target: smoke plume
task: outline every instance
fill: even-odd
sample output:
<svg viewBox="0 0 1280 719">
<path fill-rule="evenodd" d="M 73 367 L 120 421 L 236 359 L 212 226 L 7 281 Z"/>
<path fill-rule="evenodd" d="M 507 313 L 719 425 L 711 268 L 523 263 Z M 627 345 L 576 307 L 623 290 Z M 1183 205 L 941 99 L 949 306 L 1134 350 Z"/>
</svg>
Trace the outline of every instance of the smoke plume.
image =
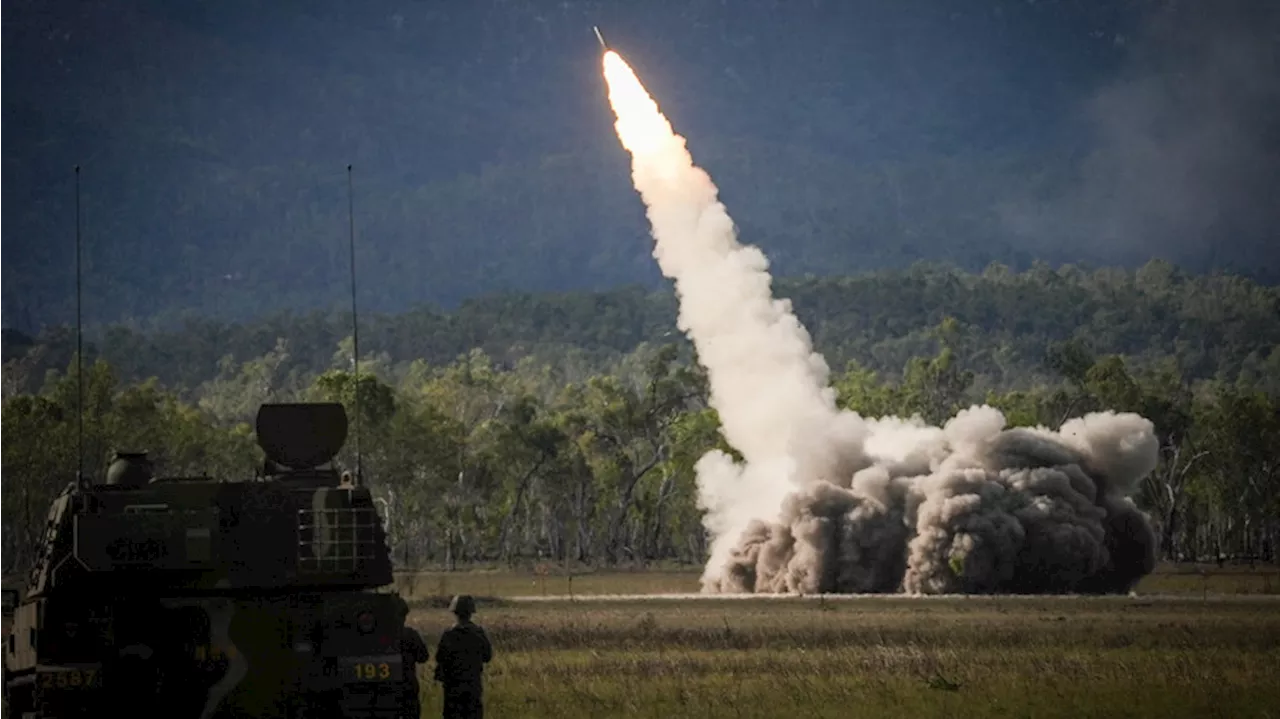
<svg viewBox="0 0 1280 719">
<path fill-rule="evenodd" d="M 1205 264 L 1264 274 L 1277 272 L 1276 228 L 1280 213 L 1275 197 L 1280 175 L 1280 4 L 1253 0 L 1215 0 L 1211 2 L 1152 2 L 1135 37 L 1115 36 L 1114 41 L 1127 49 L 1125 63 L 1081 105 L 1079 119 L 1083 136 L 1080 159 L 1060 181 L 1033 190 L 998 210 L 1009 229 L 1043 252 L 1068 246 L 1075 255 L 1090 254 L 1140 263 L 1155 255 L 1177 263 Z"/>
<path fill-rule="evenodd" d="M 1006 429 L 1003 415 L 991 407 L 972 407 L 938 429 L 915 419 L 869 418 L 837 408 L 827 366 L 786 300 L 773 299 L 767 261 L 757 247 L 743 246 L 708 174 L 696 166 L 686 147 L 622 57 L 609 50 L 602 61 L 618 137 L 632 157 L 633 182 L 647 209 L 659 267 L 674 283 L 679 302 L 678 326 L 690 337 L 709 378 L 710 402 L 719 414 L 725 439 L 744 457 L 741 463 L 721 451 L 708 452 L 696 465 L 699 500 L 713 542 L 702 583 L 704 592 L 840 593 L 905 591 L 911 593 L 1125 591 L 1154 566 L 1154 534 L 1128 496 L 1156 464 L 1157 446 L 1152 424 L 1138 415 L 1105 413 L 1073 419 L 1056 432 L 1043 429 Z"/>
</svg>

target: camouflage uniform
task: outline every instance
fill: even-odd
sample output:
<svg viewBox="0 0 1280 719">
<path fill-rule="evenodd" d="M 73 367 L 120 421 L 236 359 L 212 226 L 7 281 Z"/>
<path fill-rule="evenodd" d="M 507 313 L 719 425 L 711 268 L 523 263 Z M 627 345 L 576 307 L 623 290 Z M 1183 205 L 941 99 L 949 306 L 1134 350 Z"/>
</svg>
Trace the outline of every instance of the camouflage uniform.
<svg viewBox="0 0 1280 719">
<path fill-rule="evenodd" d="M 450 608 L 458 618 L 458 623 L 443 633 L 436 651 L 435 680 L 442 683 L 444 696 L 443 715 L 444 719 L 483 719 L 482 673 L 485 665 L 492 659 L 492 647 L 484 629 L 470 621 L 475 607 L 474 600 L 465 594 L 454 598 Z"/>
<path fill-rule="evenodd" d="M 403 695 L 401 705 L 404 718 L 420 719 L 421 713 L 420 688 L 417 673 L 417 664 L 427 662 L 429 658 L 429 649 L 420 634 L 408 624 L 403 624 L 399 639 L 399 648 L 402 656 L 404 677 Z M 402 621 L 407 618 L 408 606 L 401 600 L 401 609 Z"/>
</svg>

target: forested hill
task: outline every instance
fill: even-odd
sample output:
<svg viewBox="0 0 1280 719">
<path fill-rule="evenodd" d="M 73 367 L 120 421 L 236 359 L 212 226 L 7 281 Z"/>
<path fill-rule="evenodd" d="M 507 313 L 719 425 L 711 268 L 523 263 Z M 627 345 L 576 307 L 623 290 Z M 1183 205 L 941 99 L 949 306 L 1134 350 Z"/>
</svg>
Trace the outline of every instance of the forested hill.
<svg viewBox="0 0 1280 719">
<path fill-rule="evenodd" d="M 620 3 L 607 0 L 362 0 L 59 2 L 13 0 L 4 13 L 3 325 L 25 331 L 73 317 L 74 164 L 82 165 L 86 316 L 91 322 L 172 318 L 185 311 L 245 319 L 276 310 L 333 307 L 346 293 L 346 165 L 354 164 L 358 265 L 366 308 L 394 313 L 425 303 L 449 307 L 484 294 L 661 287 L 639 201 L 606 104 L 592 25 L 598 25 L 633 64 L 718 186 L 746 241 L 762 246 L 779 275 L 847 273 L 942 259 L 976 271 L 996 260 L 1024 269 L 1034 259 L 1135 267 L 1155 255 L 1192 269 L 1226 268 L 1264 278 L 1276 276 L 1277 95 L 1276 4 L 1240 0 L 1188 4 L 1157 0 L 1038 1 L 850 0 Z"/>
<path fill-rule="evenodd" d="M 997 264 L 976 275 L 950 266 L 917 264 L 909 269 L 840 277 L 783 279 L 775 283 L 775 295 L 789 298 L 834 371 L 853 361 L 890 377 L 899 376 L 910 358 L 934 354 L 938 345 L 937 328 L 949 317 L 956 320 L 948 341 L 982 387 L 1017 388 L 1061 379 L 1045 365 L 1046 353 L 1055 345 L 1075 339 L 1097 355 L 1121 354 L 1140 367 L 1175 358 L 1186 379 L 1242 380 L 1280 393 L 1280 290 L 1231 275 L 1189 275 L 1164 262 L 1152 262 L 1135 271 L 1038 265 L 1020 274 Z M 415 359 L 442 366 L 477 348 L 502 365 L 510 368 L 527 356 L 570 375 L 612 370 L 641 344 L 677 343 L 688 347 L 676 324 L 676 301 L 671 292 L 629 288 L 605 292 L 490 296 L 466 302 L 454 313 L 428 309 L 361 317 L 361 353 L 371 368 L 390 382 L 407 372 Z M 144 331 L 120 325 L 96 329 L 88 336 L 87 355 L 105 359 L 125 383 L 153 377 L 190 397 L 249 368 L 270 366 L 274 382 L 292 376 L 295 383 L 350 362 L 350 313 L 283 314 L 235 325 L 195 317 L 178 330 Z M 5 393 L 38 390 L 48 370 L 65 371 L 74 354 L 74 333 L 65 327 L 31 338 L 10 331 L 5 338 Z"/>
<path fill-rule="evenodd" d="M 82 382 L 65 373 L 75 335 L 67 330 L 32 339 L 9 331 L 4 338 L 3 553 L 6 572 L 27 567 L 48 504 L 82 466 L 88 477 L 102 477 L 113 451 L 146 451 L 165 475 L 247 479 L 263 466 L 252 423 L 263 402 L 341 401 L 362 430 L 336 457 L 340 468 L 360 467 L 388 513 L 389 539 L 400 568 L 533 559 L 604 565 L 654 561 L 706 562 L 708 540 L 696 480 L 696 461 L 713 447 L 729 453 L 703 372 L 689 364 L 689 348 L 675 328 L 675 302 L 671 294 L 632 289 L 595 293 L 503 295 L 470 301 L 457 312 L 417 311 L 362 320 L 360 375 L 353 375 L 348 319 L 339 315 L 280 316 L 231 326 L 195 319 L 183 330 L 141 332 L 120 327 L 94 332 Z M 839 406 L 870 416 L 918 417 L 937 426 L 978 402 L 1000 409 L 1009 425 L 1052 427 L 1099 409 L 1139 413 L 1152 421 L 1159 447 L 1159 466 L 1135 488 L 1135 499 L 1156 528 L 1162 557 L 1275 556 L 1280 542 L 1280 483 L 1274 448 L 1280 444 L 1280 290 L 1227 275 L 1186 275 L 1163 263 L 1151 263 L 1134 272 L 1040 266 L 1019 274 L 995 265 L 979 275 L 932 265 L 846 277 L 798 278 L 777 282 L 777 294 L 790 298 L 833 365 L 830 384 Z"/>
</svg>

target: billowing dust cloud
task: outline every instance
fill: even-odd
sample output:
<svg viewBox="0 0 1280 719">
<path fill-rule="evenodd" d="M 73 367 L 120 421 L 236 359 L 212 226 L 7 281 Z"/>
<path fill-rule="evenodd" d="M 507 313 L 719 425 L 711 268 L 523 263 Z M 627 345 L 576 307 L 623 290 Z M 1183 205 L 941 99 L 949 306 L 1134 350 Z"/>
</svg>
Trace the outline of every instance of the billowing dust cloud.
<svg viewBox="0 0 1280 719">
<path fill-rule="evenodd" d="M 713 546 L 702 580 L 703 592 L 838 593 L 869 592 L 945 593 L 1126 591 L 1154 566 L 1155 538 L 1147 521 L 1128 497 L 1156 464 L 1158 447 L 1151 422 L 1134 414 L 1096 413 L 1064 423 L 1060 430 L 1006 429 L 1003 414 L 990 407 L 972 407 L 938 429 L 914 419 L 868 418 L 837 408 L 828 368 L 786 300 L 773 299 L 767 260 L 755 246 L 743 246 L 708 174 L 695 165 L 685 145 L 623 59 L 609 50 L 602 60 L 619 140 L 632 157 L 633 182 L 647 209 L 659 267 L 674 283 L 679 302 L 678 325 L 690 338 L 710 379 L 710 403 L 718 412 L 725 438 L 743 457 L 742 463 L 719 451 L 709 452 L 696 464 L 699 502 Z"/>
</svg>

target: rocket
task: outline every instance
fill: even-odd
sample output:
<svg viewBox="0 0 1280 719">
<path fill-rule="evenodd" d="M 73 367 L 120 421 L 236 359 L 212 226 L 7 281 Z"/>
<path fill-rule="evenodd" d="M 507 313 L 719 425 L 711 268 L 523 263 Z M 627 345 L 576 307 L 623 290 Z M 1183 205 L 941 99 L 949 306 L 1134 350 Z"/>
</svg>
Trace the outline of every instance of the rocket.
<svg viewBox="0 0 1280 719">
<path fill-rule="evenodd" d="M 597 38 L 602 49 L 607 51 L 609 49 L 605 41 L 601 32 L 598 27 L 593 25 L 593 30 Z"/>
</svg>

